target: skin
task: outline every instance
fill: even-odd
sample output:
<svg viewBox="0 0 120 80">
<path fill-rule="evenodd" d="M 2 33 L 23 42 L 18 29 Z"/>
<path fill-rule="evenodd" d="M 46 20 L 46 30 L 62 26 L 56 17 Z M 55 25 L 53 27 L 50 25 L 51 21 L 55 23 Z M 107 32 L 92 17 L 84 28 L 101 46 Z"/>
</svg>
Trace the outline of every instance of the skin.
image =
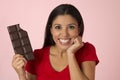
<svg viewBox="0 0 120 80">
<path fill-rule="evenodd" d="M 71 80 L 94 80 L 95 70 L 95 62 L 93 61 L 88 61 L 82 62 L 81 67 L 81 69 L 79 66 L 76 60 L 75 55 L 74 53 L 82 47 L 84 46 L 83 41 L 82 43 L 82 38 L 78 35 L 79 33 L 78 24 L 77 22 L 72 16 L 68 15 L 64 14 L 66 15 L 60 15 L 55 18 L 52 24 L 51 32 L 53 39 L 54 40 L 56 44 L 50 48 L 50 53 L 49 58 L 50 56 L 50 62 L 53 69 L 59 72 L 60 72 L 66 68 L 69 65 L 70 76 Z M 35 80 L 36 76 L 27 72 L 25 72 L 24 67 L 26 63 L 26 61 L 22 56 L 18 54 L 19 55 L 15 55 L 13 58 L 12 64 L 14 69 L 15 69 L 19 77 L 19 80 Z"/>
</svg>

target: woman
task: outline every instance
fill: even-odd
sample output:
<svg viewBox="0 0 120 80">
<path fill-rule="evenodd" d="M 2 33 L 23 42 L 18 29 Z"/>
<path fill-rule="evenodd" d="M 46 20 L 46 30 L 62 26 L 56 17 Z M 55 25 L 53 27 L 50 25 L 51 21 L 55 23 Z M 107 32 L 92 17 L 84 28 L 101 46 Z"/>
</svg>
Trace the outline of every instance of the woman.
<svg viewBox="0 0 120 80">
<path fill-rule="evenodd" d="M 84 28 L 83 20 L 79 12 L 73 5 L 67 4 L 62 4 L 58 6 L 51 12 L 51 13 L 48 19 L 48 21 L 46 27 L 45 37 L 44 44 L 42 49 L 36 49 L 34 52 L 35 59 L 27 62 L 23 56 L 18 54 L 13 57 L 12 65 L 16 71 L 19 77 L 19 80 L 94 80 L 95 78 L 95 67 L 96 65 L 99 61 L 96 55 L 95 49 L 93 45 L 87 42 L 83 42 L 82 39 Z"/>
</svg>

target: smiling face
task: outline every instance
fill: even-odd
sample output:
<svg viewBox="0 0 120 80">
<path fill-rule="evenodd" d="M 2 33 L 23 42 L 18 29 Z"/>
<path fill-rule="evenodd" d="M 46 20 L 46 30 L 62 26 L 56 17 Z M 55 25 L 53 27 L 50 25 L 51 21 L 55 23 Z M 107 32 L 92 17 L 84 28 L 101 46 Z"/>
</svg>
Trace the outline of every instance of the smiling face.
<svg viewBox="0 0 120 80">
<path fill-rule="evenodd" d="M 68 15 L 64 14 L 66 15 L 60 15 L 56 17 L 53 21 L 51 29 L 51 33 L 54 41 L 55 42 L 55 46 L 56 46 L 61 49 L 65 50 L 73 44 L 74 40 L 79 34 L 78 23 L 77 22 L 72 16 Z"/>
</svg>

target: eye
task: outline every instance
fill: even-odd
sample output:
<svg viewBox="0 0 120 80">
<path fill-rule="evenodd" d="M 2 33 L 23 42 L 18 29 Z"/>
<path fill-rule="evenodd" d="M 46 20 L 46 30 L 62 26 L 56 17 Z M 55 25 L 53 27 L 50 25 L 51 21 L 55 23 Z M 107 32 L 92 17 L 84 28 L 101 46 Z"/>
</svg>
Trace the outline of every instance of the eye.
<svg viewBox="0 0 120 80">
<path fill-rule="evenodd" d="M 60 25 L 56 25 L 55 28 L 56 29 L 61 29 L 61 26 Z"/>
<path fill-rule="evenodd" d="M 75 29 L 75 25 L 69 25 L 68 28 L 71 29 Z"/>
</svg>

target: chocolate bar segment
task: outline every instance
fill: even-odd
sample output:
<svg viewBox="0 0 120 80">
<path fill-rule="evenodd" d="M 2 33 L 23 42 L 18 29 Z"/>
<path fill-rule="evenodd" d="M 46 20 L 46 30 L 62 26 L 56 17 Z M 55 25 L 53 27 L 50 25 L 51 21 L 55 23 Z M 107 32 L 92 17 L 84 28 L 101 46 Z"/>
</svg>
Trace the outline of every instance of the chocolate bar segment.
<svg viewBox="0 0 120 80">
<path fill-rule="evenodd" d="M 27 60 L 33 60 L 34 58 L 33 52 L 30 42 L 27 32 L 27 31 L 24 30 L 20 28 L 19 24 L 15 24 L 17 25 L 12 25 L 7 27 L 10 37 L 14 50 L 14 51 L 16 54 L 20 54 L 24 56 Z"/>
</svg>

